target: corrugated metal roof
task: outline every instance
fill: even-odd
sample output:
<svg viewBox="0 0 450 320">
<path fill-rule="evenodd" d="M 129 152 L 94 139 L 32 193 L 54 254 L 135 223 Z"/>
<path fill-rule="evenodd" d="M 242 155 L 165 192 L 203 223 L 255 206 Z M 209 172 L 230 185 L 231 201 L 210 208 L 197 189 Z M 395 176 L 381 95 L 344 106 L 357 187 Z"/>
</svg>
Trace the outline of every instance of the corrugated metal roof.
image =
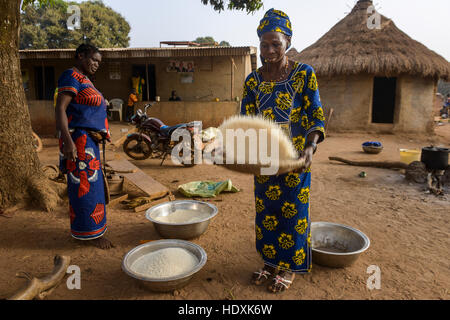
<svg viewBox="0 0 450 320">
<path fill-rule="evenodd" d="M 194 57 L 217 56 L 230 56 L 249 55 L 256 54 L 258 48 L 250 46 L 245 47 L 185 47 L 163 48 L 100 48 L 103 58 L 109 59 L 120 58 L 160 58 L 183 57 Z M 75 49 L 39 49 L 35 50 L 19 50 L 20 59 L 71 59 L 74 57 Z"/>
<path fill-rule="evenodd" d="M 176 45 L 191 46 L 198 47 L 202 45 L 200 44 L 195 42 L 189 41 L 161 41 L 160 43 L 160 47 L 164 44 L 176 46 Z"/>
</svg>

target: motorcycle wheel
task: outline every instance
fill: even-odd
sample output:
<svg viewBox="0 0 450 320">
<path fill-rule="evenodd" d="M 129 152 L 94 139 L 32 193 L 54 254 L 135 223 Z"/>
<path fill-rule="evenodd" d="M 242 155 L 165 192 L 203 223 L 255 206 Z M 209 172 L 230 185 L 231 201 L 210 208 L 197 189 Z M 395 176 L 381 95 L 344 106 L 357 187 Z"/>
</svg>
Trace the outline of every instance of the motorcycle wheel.
<svg viewBox="0 0 450 320">
<path fill-rule="evenodd" d="M 152 149 L 150 144 L 148 141 L 137 136 L 132 136 L 134 137 L 127 138 L 124 143 L 123 146 L 123 151 L 131 158 L 135 160 L 144 160 L 148 158 L 152 155 Z"/>
</svg>

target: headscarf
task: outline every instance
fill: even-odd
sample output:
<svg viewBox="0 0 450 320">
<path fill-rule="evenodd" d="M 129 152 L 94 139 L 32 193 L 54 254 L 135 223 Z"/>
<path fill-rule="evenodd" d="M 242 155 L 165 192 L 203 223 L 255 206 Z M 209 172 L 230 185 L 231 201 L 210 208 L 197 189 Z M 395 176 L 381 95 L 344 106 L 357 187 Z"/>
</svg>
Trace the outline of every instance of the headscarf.
<svg viewBox="0 0 450 320">
<path fill-rule="evenodd" d="M 292 36 L 292 28 L 290 20 L 288 16 L 283 12 L 279 10 L 276 10 L 272 8 L 266 12 L 257 29 L 258 37 L 261 37 L 264 33 L 273 31 L 282 33 L 290 37 Z"/>
</svg>

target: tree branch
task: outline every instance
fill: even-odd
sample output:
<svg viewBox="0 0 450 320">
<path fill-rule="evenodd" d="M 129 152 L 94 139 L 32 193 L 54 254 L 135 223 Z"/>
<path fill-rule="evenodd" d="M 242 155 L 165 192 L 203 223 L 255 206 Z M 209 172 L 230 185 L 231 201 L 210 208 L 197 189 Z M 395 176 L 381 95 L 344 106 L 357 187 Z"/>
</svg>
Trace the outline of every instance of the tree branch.
<svg viewBox="0 0 450 320">
<path fill-rule="evenodd" d="M 373 167 L 391 169 L 406 169 L 408 168 L 408 164 L 402 162 L 394 161 L 358 161 L 348 160 L 343 158 L 337 157 L 329 157 L 329 160 L 333 160 L 345 163 L 346 164 L 354 166 L 358 166 Z"/>
<path fill-rule="evenodd" d="M 56 255 L 54 259 L 54 268 L 52 273 L 41 278 L 33 278 L 29 281 L 28 285 L 9 298 L 9 300 L 31 300 L 35 298 L 42 299 L 52 291 L 62 280 L 66 274 L 67 269 L 70 263 L 70 256 L 64 256 Z"/>
</svg>

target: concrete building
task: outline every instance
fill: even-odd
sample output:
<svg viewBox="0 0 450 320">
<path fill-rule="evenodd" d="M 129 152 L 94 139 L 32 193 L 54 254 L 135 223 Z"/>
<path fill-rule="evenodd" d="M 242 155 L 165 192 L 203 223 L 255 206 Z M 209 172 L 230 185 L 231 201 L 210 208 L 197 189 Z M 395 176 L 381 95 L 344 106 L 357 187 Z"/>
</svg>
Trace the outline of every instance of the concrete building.
<svg viewBox="0 0 450 320">
<path fill-rule="evenodd" d="M 109 100 L 116 98 L 123 99 L 125 108 L 132 86 L 132 78 L 140 77 L 145 81 L 142 85 L 142 101 L 136 104 L 140 108 L 149 101 L 154 101 L 158 95 L 161 99 L 149 110 L 148 115 L 159 118 L 168 125 L 202 119 L 204 127 L 219 125 L 223 119 L 237 112 L 245 78 L 256 66 L 256 47 L 164 47 L 162 48 L 128 48 L 100 49 L 102 56 L 102 63 L 93 80 L 95 87 Z M 59 75 L 66 69 L 73 66 L 75 50 L 71 49 L 47 50 L 20 50 L 20 57 L 23 82 L 29 106 L 33 129 L 40 135 L 55 134 L 55 123 L 53 96 Z M 169 101 L 172 90 L 176 91 L 183 101 Z"/>
<path fill-rule="evenodd" d="M 372 0 L 359 0 L 351 12 L 315 43 L 299 53 L 294 49 L 287 54 L 293 59 L 311 65 L 316 71 L 322 103 L 326 111 L 333 107 L 334 111 L 329 126 L 330 131 L 369 131 L 389 133 L 402 132 L 431 132 L 433 128 L 433 107 L 436 97 L 437 83 L 440 78 L 449 80 L 450 76 L 450 64 L 447 60 L 411 38 L 396 27 L 393 21 L 371 10 Z"/>
</svg>

